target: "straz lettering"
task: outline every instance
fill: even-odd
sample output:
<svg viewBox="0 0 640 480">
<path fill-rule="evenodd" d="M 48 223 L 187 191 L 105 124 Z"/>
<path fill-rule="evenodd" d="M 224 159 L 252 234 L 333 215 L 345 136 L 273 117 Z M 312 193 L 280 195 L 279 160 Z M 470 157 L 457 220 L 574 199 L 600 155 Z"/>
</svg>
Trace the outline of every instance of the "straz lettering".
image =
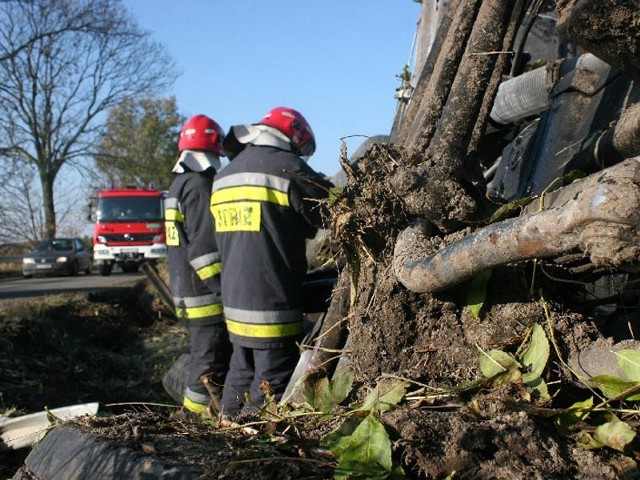
<svg viewBox="0 0 640 480">
<path fill-rule="evenodd" d="M 224 204 L 211 206 L 211 210 L 215 220 L 216 230 L 220 232 L 241 231 L 260 231 L 261 213 L 260 202 L 235 202 Z"/>
</svg>

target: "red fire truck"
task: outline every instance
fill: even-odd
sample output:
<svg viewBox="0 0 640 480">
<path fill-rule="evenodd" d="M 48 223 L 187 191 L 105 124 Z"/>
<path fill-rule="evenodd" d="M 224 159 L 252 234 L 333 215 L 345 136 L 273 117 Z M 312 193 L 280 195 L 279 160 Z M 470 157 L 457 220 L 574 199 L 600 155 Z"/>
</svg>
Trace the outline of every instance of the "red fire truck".
<svg viewBox="0 0 640 480">
<path fill-rule="evenodd" d="M 164 192 L 157 191 L 151 183 L 150 188 L 129 187 L 117 189 L 112 186 L 98 193 L 91 203 L 92 218 L 95 222 L 93 238 L 93 261 L 98 264 L 101 276 L 111 275 L 114 265 L 119 265 L 124 273 L 136 272 L 143 262 L 166 257 L 167 251 L 164 227 Z"/>
</svg>

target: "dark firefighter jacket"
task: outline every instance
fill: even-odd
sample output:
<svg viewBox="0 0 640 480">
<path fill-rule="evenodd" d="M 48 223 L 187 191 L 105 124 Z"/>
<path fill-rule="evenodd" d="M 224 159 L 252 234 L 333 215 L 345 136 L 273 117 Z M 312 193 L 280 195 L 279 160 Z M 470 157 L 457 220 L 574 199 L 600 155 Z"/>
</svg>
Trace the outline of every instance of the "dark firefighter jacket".
<svg viewBox="0 0 640 480">
<path fill-rule="evenodd" d="M 222 258 L 222 295 L 228 332 L 232 342 L 250 348 L 279 348 L 302 335 L 302 284 L 307 268 L 305 238 L 313 238 L 318 228 L 322 227 L 326 202 L 331 184 L 293 153 L 268 146 L 255 146 L 250 144 L 217 174 L 213 184 L 211 203 L 211 211 L 215 220 L 215 235 Z"/>
<path fill-rule="evenodd" d="M 213 234 L 213 220 L 208 208 L 214 169 L 202 173 L 190 172 L 180 174 L 174 179 L 165 202 L 165 226 L 168 250 L 169 280 L 177 315 L 184 321 L 190 333 L 190 360 L 183 400 L 184 406 L 195 412 L 205 412 L 209 399 L 208 392 L 200 380 L 200 375 L 213 372 L 222 379 L 228 367 L 228 340 L 223 318 L 220 290 L 220 280 L 221 262 Z"/>
<path fill-rule="evenodd" d="M 165 204 L 165 224 L 167 240 L 170 284 L 177 315 L 192 325 L 211 325 L 223 321 L 220 291 L 220 275 L 221 267 L 220 258 L 213 234 L 213 222 L 208 207 L 208 203 L 213 174 L 189 172 L 178 175 L 171 186 Z"/>
</svg>

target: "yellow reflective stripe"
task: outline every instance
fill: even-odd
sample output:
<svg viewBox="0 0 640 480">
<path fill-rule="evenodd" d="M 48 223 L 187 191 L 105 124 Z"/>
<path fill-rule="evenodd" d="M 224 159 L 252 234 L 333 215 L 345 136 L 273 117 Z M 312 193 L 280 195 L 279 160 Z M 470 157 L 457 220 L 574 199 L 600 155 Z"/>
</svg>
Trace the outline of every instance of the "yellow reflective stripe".
<svg viewBox="0 0 640 480">
<path fill-rule="evenodd" d="M 175 209 L 166 209 L 165 212 L 165 220 L 184 222 L 184 216 L 179 210 Z"/>
<path fill-rule="evenodd" d="M 296 335 L 302 333 L 302 323 L 300 322 L 281 324 L 272 324 L 268 325 L 258 324 L 249 324 L 237 322 L 232 320 L 226 319 L 227 328 L 230 333 L 241 336 L 257 338 L 263 338 L 282 337 Z"/>
<path fill-rule="evenodd" d="M 178 307 L 176 309 L 176 313 L 180 318 L 194 319 L 217 315 L 221 314 L 223 312 L 223 308 L 222 304 L 214 304 L 200 307 L 190 307 L 186 308 Z"/>
<path fill-rule="evenodd" d="M 239 186 L 235 187 L 225 188 L 214 192 L 211 198 L 211 204 L 214 205 L 227 202 L 236 201 L 266 201 L 284 206 L 289 206 L 289 199 L 287 193 L 265 187 L 257 186 Z"/>
<path fill-rule="evenodd" d="M 200 404 L 195 402 L 186 397 L 187 396 L 183 397 L 183 406 L 189 410 L 195 413 L 202 414 L 207 414 L 207 405 Z"/>
<path fill-rule="evenodd" d="M 218 262 L 199 269 L 196 272 L 200 279 L 205 280 L 220 274 L 221 272 L 221 267 L 222 263 Z"/>
</svg>

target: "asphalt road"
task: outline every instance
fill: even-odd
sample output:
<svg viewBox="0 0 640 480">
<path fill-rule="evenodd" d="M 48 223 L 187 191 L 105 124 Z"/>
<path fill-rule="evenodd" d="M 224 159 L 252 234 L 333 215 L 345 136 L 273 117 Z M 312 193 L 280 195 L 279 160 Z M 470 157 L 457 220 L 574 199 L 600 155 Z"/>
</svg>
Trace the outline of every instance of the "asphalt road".
<svg viewBox="0 0 640 480">
<path fill-rule="evenodd" d="M 124 274 L 117 270 L 109 276 L 105 277 L 95 272 L 89 275 L 81 273 L 77 276 L 58 276 L 34 277 L 27 279 L 20 277 L 0 279 L 0 300 L 34 297 L 53 294 L 96 291 L 118 288 L 127 288 L 134 282 L 145 278 L 144 272 Z"/>
</svg>

